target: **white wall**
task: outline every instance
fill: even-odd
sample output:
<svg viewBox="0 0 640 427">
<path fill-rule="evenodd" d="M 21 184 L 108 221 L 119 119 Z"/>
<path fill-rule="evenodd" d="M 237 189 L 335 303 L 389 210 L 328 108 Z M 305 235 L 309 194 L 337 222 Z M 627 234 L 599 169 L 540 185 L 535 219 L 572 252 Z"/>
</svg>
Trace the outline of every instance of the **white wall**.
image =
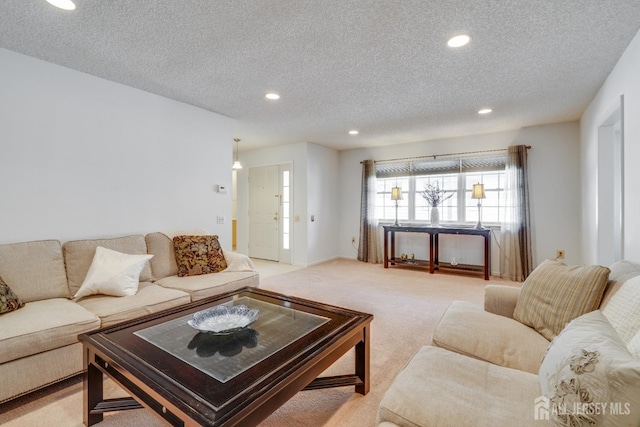
<svg viewBox="0 0 640 427">
<path fill-rule="evenodd" d="M 338 191 L 339 187 L 338 178 L 338 151 L 315 144 L 308 143 L 308 158 L 307 169 L 308 173 L 307 188 L 307 193 L 308 217 L 314 216 L 315 220 L 308 223 L 308 264 L 314 264 L 338 257 L 338 242 L 339 220 L 341 210 L 338 203 Z"/>
<path fill-rule="evenodd" d="M 640 76 L 640 31 L 632 41 L 583 115 L 581 121 L 581 157 L 582 201 L 582 227 L 583 243 L 582 247 L 583 257 L 586 263 L 597 263 L 598 227 L 597 214 L 597 199 L 596 195 L 598 166 L 598 127 L 609 107 L 624 94 L 624 127 L 623 131 L 624 149 L 624 258 L 640 262 L 640 198 L 637 193 L 637 187 L 640 182 L 640 169 L 638 165 L 640 158 Z"/>
<path fill-rule="evenodd" d="M 531 197 L 534 261 L 536 265 L 545 259 L 555 257 L 555 249 L 565 249 L 567 264 L 581 263 L 579 218 L 580 210 L 579 194 L 581 186 L 579 180 L 579 128 L 576 122 L 524 128 L 520 130 L 390 146 L 344 151 L 340 153 L 340 200 L 339 252 L 342 257 L 355 258 L 358 250 L 351 244 L 351 237 L 359 237 L 359 211 L 360 203 L 361 161 L 367 159 L 382 160 L 408 157 L 506 148 L 510 145 L 526 144 L 533 146 L 529 153 L 529 177 Z M 480 251 L 470 239 L 465 239 L 466 243 L 460 238 L 441 243 L 441 259 L 447 260 L 454 256 L 458 262 L 481 263 Z M 417 258 L 426 247 L 414 236 L 404 251 L 401 246 L 396 252 L 415 252 Z M 499 268 L 499 249 L 493 240 L 492 245 L 492 271 L 497 272 Z M 467 244 L 475 246 L 468 251 Z"/>
<path fill-rule="evenodd" d="M 6 50 L 0 50 L 0 243 L 41 239 L 67 240 L 189 228 L 204 228 L 219 235 L 223 246 L 231 246 L 231 193 L 217 194 L 212 190 L 215 183 L 231 187 L 232 140 L 233 120 L 198 108 Z M 216 225 L 217 215 L 226 217 L 226 225 Z"/>
</svg>

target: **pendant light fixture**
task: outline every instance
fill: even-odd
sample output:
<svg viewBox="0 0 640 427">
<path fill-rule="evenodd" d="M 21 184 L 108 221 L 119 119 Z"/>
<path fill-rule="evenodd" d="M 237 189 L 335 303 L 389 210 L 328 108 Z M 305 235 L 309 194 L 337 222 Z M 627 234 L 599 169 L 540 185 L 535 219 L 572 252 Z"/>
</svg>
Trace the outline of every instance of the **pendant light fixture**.
<svg viewBox="0 0 640 427">
<path fill-rule="evenodd" d="M 235 160 L 232 167 L 233 170 L 237 170 L 242 169 L 242 166 L 238 159 L 238 144 L 240 140 L 241 139 L 235 138 L 234 137 L 235 144 L 236 142 L 235 156 Z"/>
</svg>

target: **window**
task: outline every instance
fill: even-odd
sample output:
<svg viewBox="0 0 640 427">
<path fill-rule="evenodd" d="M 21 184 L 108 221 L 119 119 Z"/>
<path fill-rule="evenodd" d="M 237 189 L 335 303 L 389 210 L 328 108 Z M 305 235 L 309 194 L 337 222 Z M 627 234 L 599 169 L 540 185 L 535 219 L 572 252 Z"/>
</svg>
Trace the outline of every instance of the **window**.
<svg viewBox="0 0 640 427">
<path fill-rule="evenodd" d="M 398 220 L 418 223 L 430 221 L 430 207 L 421 194 L 426 185 L 436 185 L 445 192 L 445 196 L 452 195 L 439 206 L 441 222 L 461 223 L 478 223 L 478 200 L 470 198 L 473 184 L 480 183 L 484 184 L 486 198 L 482 200 L 482 223 L 498 223 L 502 220 L 501 211 L 504 204 L 504 168 L 506 159 L 505 155 L 493 156 L 485 157 L 463 158 L 443 160 L 423 160 L 408 162 L 395 162 L 376 164 L 377 184 L 376 214 L 379 220 L 396 221 L 396 204 L 391 198 L 391 188 L 398 186 L 402 188 L 403 199 L 398 201 Z"/>
<path fill-rule="evenodd" d="M 282 249 L 286 250 L 290 249 L 290 183 L 290 171 L 285 169 L 282 173 L 282 197 L 281 201 L 282 205 Z"/>
</svg>

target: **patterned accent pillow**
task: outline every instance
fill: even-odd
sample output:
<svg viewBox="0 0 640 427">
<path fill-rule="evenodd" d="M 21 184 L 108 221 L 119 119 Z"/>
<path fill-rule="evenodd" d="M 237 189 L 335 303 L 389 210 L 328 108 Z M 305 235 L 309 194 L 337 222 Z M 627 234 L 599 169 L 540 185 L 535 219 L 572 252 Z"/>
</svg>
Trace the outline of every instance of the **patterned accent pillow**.
<svg viewBox="0 0 640 427">
<path fill-rule="evenodd" d="M 631 355 L 613 327 L 598 309 L 582 316 L 571 322 L 552 342 L 541 364 L 539 375 L 542 393 L 548 400 L 549 425 L 554 426 L 640 426 L 640 363 Z"/>
<path fill-rule="evenodd" d="M 190 236 L 183 236 L 174 236 L 173 242 L 179 277 L 199 275 L 219 272 L 227 268 L 227 263 L 224 257 L 222 249 L 218 241 L 218 235 Z"/>
<path fill-rule="evenodd" d="M 0 314 L 1 314 L 16 310 L 24 306 L 24 303 L 20 299 L 9 287 L 0 276 Z"/>
<path fill-rule="evenodd" d="M 531 273 L 524 283 L 514 311 L 513 318 L 526 325 L 532 327 L 550 341 L 555 338 L 570 321 L 582 315 L 598 308 L 608 281 L 609 268 L 598 266 L 569 266 L 553 260 L 545 260 Z"/>
</svg>

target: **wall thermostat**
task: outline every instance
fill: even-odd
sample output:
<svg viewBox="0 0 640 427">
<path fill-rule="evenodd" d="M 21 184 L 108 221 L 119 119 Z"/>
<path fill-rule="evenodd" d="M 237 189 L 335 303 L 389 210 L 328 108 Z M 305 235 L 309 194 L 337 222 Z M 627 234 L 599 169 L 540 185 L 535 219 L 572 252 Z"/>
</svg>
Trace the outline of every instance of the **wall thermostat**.
<svg viewBox="0 0 640 427">
<path fill-rule="evenodd" d="M 227 187 L 222 185 L 215 185 L 214 188 L 216 193 L 222 194 L 226 194 L 227 192 Z"/>
</svg>

